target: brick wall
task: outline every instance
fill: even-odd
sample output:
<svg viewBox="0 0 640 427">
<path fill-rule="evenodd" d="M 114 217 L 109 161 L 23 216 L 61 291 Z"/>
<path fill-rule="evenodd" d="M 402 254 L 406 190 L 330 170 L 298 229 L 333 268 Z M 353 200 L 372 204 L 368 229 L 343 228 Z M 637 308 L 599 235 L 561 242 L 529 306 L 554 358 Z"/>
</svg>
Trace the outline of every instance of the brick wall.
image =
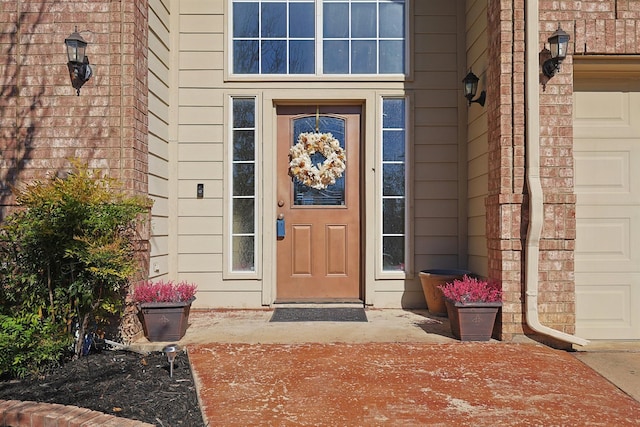
<svg viewBox="0 0 640 427">
<path fill-rule="evenodd" d="M 524 1 L 506 2 L 488 0 L 488 56 L 497 60 L 489 59 L 488 81 L 489 93 L 494 92 L 495 96 L 488 96 L 487 106 L 489 151 L 489 193 L 485 203 L 487 211 L 487 237 L 489 256 L 488 276 L 501 281 L 503 286 L 502 339 L 509 340 L 522 331 L 523 316 L 522 291 L 523 272 L 522 234 L 523 216 L 527 212 L 524 206 L 524 146 L 525 132 L 524 109 Z"/>
<path fill-rule="evenodd" d="M 547 39 L 557 28 L 559 23 L 571 36 L 568 59 L 563 63 L 561 72 L 540 87 L 540 172 L 544 194 L 544 221 L 539 259 L 539 305 L 540 319 L 543 324 L 567 333 L 575 333 L 575 304 L 574 255 L 576 231 L 574 183 L 572 109 L 573 85 L 572 55 L 640 54 L 640 1 L 624 0 L 625 1 L 540 1 L 539 50 L 547 46 Z M 505 2 L 488 0 L 488 46 L 490 69 L 488 73 L 489 93 L 487 106 L 489 129 L 489 195 L 486 200 L 488 242 L 490 255 L 489 276 L 503 280 L 504 304 L 502 318 L 502 338 L 509 341 L 519 334 L 530 333 L 524 324 L 524 255 L 522 246 L 526 238 L 528 208 L 524 172 L 525 159 L 524 62 L 524 1 Z"/>
<path fill-rule="evenodd" d="M 43 178 L 49 174 L 69 167 L 68 158 L 84 159 L 92 167 L 104 169 L 109 175 L 123 180 L 127 188 L 134 192 L 147 194 L 147 2 L 138 0 L 114 2 L 108 0 L 82 1 L 27 1 L 0 3 L 0 18 L 5 30 L 0 37 L 0 150 L 0 220 L 13 202 L 9 187 Z M 88 44 L 87 53 L 93 69 L 93 77 L 82 87 L 80 96 L 76 96 L 69 79 L 64 41 L 76 27 Z"/>
</svg>

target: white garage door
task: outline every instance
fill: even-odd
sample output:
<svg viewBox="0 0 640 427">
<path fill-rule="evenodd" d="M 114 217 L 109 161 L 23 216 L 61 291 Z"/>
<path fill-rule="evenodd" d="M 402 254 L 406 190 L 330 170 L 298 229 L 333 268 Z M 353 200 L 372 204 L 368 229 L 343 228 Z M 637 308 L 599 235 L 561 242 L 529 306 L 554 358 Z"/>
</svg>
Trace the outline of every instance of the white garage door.
<svg viewBox="0 0 640 427">
<path fill-rule="evenodd" d="M 576 79 L 574 98 L 574 133 L 575 189 L 577 196 L 576 217 L 577 221 L 575 263 L 576 297 L 576 334 L 585 338 L 631 340 L 640 338 L 640 82 L 639 78 L 618 76 L 610 79 Z"/>
</svg>

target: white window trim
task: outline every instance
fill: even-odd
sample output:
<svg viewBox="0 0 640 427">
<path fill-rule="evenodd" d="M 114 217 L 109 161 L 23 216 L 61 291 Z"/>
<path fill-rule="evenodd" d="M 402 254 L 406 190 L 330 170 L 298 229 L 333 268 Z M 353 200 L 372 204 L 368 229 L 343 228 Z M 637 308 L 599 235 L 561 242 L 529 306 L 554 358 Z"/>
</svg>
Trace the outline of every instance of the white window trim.
<svg viewBox="0 0 640 427">
<path fill-rule="evenodd" d="M 225 97 L 225 107 L 228 113 L 226 115 L 227 121 L 224 127 L 224 171 L 225 189 L 223 221 L 224 227 L 223 243 L 224 247 L 223 256 L 223 280 L 258 280 L 262 278 L 262 257 L 263 233 L 261 220 L 263 211 L 262 200 L 263 196 L 261 182 L 262 170 L 261 166 L 262 162 L 261 135 L 259 131 L 261 127 L 261 98 L 255 91 L 250 93 L 228 93 Z M 254 271 L 233 271 L 233 264 L 233 199 L 233 137 L 233 99 L 254 99 L 255 133 L 255 170 L 255 183 L 254 196 L 255 200 L 254 213 Z"/>
<path fill-rule="evenodd" d="M 414 273 L 413 226 L 413 197 L 411 184 L 413 177 L 413 165 L 409 159 L 413 159 L 412 140 L 413 136 L 411 118 L 412 97 L 405 93 L 390 92 L 388 93 L 378 93 L 376 123 L 377 134 L 376 143 L 376 169 L 379 173 L 376 179 L 376 210 L 377 214 L 376 225 L 377 244 L 376 249 L 376 279 L 388 280 L 407 279 L 413 277 Z M 405 193 L 405 225 L 404 229 L 405 237 L 404 243 L 405 249 L 404 257 L 405 265 L 404 271 L 390 270 L 384 270 L 383 255 L 383 168 L 382 138 L 383 120 L 383 99 L 394 99 L 403 98 L 405 102 Z"/>
</svg>

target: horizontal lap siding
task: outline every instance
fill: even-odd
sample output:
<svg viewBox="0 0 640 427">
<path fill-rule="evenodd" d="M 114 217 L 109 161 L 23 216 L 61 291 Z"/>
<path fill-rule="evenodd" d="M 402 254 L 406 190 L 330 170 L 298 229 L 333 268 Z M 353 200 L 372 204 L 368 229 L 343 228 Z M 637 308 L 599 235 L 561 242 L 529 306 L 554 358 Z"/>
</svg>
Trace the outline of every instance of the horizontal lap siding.
<svg viewBox="0 0 640 427">
<path fill-rule="evenodd" d="M 464 226 L 459 215 L 462 191 L 461 187 L 459 163 L 460 152 L 458 143 L 461 136 L 458 130 L 460 99 L 460 70 L 464 68 L 458 50 L 462 34 L 459 24 L 458 13 L 462 12 L 458 2 L 414 2 L 415 14 L 413 21 L 415 29 L 414 41 L 415 81 L 408 85 L 415 94 L 414 117 L 414 156 L 415 250 L 415 271 L 426 269 L 465 267 L 467 263 L 461 230 Z"/>
<path fill-rule="evenodd" d="M 179 47 L 178 92 L 177 205 L 177 231 L 178 277 L 199 283 L 199 294 L 195 304 L 204 307 L 241 306 L 230 302 L 245 299 L 250 307 L 259 305 L 259 286 L 252 287 L 254 297 L 238 298 L 237 294 L 247 290 L 232 286 L 225 289 L 222 277 L 223 265 L 224 161 L 224 99 L 222 90 L 223 82 L 223 33 L 224 1 L 209 2 L 188 0 L 179 3 Z M 204 184 L 204 198 L 197 199 L 197 184 Z"/>
<path fill-rule="evenodd" d="M 150 259 L 150 276 L 166 275 L 169 270 L 169 175 L 170 154 L 169 144 L 170 62 L 170 14 L 168 0 L 150 0 L 149 5 L 149 196 L 155 201 L 152 210 L 152 241 Z"/>
<path fill-rule="evenodd" d="M 488 262 L 486 231 L 486 215 L 485 202 L 488 192 L 488 133 L 486 109 L 475 103 L 468 107 L 467 145 L 468 189 L 467 193 L 468 201 L 467 219 L 469 270 L 482 275 L 486 275 Z M 468 0 L 466 10 L 466 53 L 468 65 L 480 79 L 477 98 L 481 91 L 487 89 L 486 75 L 487 41 L 487 0 Z"/>
</svg>

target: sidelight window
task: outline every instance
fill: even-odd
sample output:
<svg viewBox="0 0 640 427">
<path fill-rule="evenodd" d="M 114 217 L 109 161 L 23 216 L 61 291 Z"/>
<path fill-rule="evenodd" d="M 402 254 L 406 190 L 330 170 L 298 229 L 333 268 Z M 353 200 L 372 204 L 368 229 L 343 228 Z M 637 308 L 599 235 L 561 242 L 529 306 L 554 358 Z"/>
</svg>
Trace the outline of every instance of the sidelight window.
<svg viewBox="0 0 640 427">
<path fill-rule="evenodd" d="M 256 135 L 255 98 L 232 98 L 232 118 L 231 181 L 231 248 L 231 270 L 235 272 L 255 272 L 257 219 L 256 210 Z"/>
<path fill-rule="evenodd" d="M 382 102 L 382 184 L 382 263 L 384 271 L 405 271 L 406 243 L 406 142 L 407 137 L 406 128 L 406 100 L 402 98 L 384 98 Z"/>
</svg>

